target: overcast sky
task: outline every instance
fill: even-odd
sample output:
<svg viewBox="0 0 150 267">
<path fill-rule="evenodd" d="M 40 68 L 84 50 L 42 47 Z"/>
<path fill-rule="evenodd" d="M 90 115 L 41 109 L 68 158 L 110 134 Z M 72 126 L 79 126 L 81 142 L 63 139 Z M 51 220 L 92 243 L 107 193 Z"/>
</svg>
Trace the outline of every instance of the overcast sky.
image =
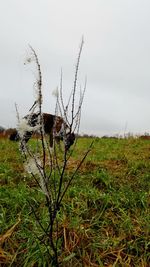
<svg viewBox="0 0 150 267">
<path fill-rule="evenodd" d="M 22 116 L 26 114 L 33 103 L 35 94 L 33 86 L 35 80 L 34 75 L 34 67 L 31 65 L 24 65 L 25 60 L 29 54 L 28 43 L 34 48 L 40 61 L 43 79 L 43 94 L 44 98 L 43 111 L 53 113 L 55 100 L 52 94 L 53 90 L 59 85 L 60 79 L 60 69 L 63 68 L 63 83 L 65 94 L 69 94 L 73 84 L 74 70 L 80 42 L 83 34 L 85 41 L 81 60 L 78 84 L 79 87 L 84 85 L 85 76 L 87 76 L 87 87 L 82 110 L 82 118 L 80 132 L 100 135 L 123 134 L 126 132 L 139 133 L 150 132 L 150 13 L 150 0 L 144 0 L 35 0 L 0 0 L 0 125 L 4 127 L 14 127 L 17 123 L 15 107 L 15 101 Z"/>
</svg>

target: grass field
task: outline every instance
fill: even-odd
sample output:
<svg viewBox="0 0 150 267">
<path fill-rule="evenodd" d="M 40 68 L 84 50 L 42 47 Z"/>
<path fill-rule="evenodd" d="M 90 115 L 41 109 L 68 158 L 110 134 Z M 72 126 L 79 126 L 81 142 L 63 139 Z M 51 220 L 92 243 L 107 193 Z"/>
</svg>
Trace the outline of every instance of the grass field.
<svg viewBox="0 0 150 267">
<path fill-rule="evenodd" d="M 124 139 L 106 138 L 96 138 L 92 149 L 69 188 L 62 205 L 61 211 L 59 215 L 59 234 L 64 243 L 63 250 L 60 256 L 64 261 L 64 266 L 86 266 L 101 267 L 105 266 L 114 267 L 126 267 L 130 266 L 141 267 L 148 267 L 150 259 L 150 211 L 149 207 L 150 185 L 150 141 L 133 138 Z M 0 266 L 22 266 L 26 267 L 37 266 L 51 266 L 46 257 L 46 248 L 38 241 L 42 231 L 37 224 L 29 203 L 33 205 L 38 205 L 39 215 L 45 222 L 47 214 L 45 211 L 44 196 L 37 190 L 35 182 L 30 175 L 25 173 L 20 153 L 19 152 L 17 143 L 1 138 L 0 141 Z M 92 139 L 88 138 L 79 138 L 76 149 L 70 159 L 68 172 L 72 172 L 79 161 L 81 156 L 89 145 Z M 31 139 L 31 144 L 35 141 Z"/>
</svg>

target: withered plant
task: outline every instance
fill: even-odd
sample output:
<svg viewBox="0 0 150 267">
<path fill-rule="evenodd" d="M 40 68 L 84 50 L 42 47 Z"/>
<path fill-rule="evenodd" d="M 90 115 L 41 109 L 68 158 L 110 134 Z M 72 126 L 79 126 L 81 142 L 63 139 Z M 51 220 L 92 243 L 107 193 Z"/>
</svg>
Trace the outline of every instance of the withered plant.
<svg viewBox="0 0 150 267">
<path fill-rule="evenodd" d="M 63 140 L 61 144 L 61 148 L 57 145 L 58 133 L 56 133 L 54 124 L 52 137 L 53 139 L 53 147 L 51 150 L 49 141 L 44 132 L 42 104 L 42 78 L 41 67 L 35 50 L 30 45 L 31 57 L 26 61 L 29 63 L 33 61 L 37 69 L 37 75 L 35 84 L 36 92 L 36 99 L 27 116 L 20 120 L 17 110 L 18 124 L 18 130 L 20 137 L 20 147 L 24 157 L 24 162 L 25 170 L 30 173 L 31 176 L 36 185 L 35 190 L 39 190 L 43 193 L 44 199 L 44 209 L 47 216 L 46 223 L 41 217 L 38 206 L 33 205 L 30 201 L 29 205 L 31 209 L 31 213 L 35 216 L 36 222 L 42 234 L 35 236 L 41 244 L 45 246 L 49 264 L 49 266 L 60 266 L 63 261 L 60 255 L 64 248 L 63 235 L 60 234 L 59 220 L 58 218 L 63 210 L 62 211 L 63 204 L 63 200 L 67 191 L 83 162 L 91 149 L 92 144 L 87 149 L 77 166 L 69 172 L 67 170 L 72 154 L 76 148 L 77 138 L 75 140 L 74 144 L 69 148 L 67 144 L 69 134 L 78 134 L 80 125 L 81 111 L 84 95 L 86 88 L 86 79 L 83 90 L 78 90 L 78 85 L 77 85 L 80 60 L 83 44 L 83 39 L 82 39 L 79 50 L 75 71 L 73 86 L 66 104 L 65 103 L 63 93 L 63 76 L 61 71 L 60 83 L 59 88 L 55 90 L 54 94 L 56 98 L 55 116 L 63 118 Z M 25 133 L 31 134 L 36 131 L 40 136 L 36 141 L 36 147 L 29 142 L 27 143 L 24 137 Z M 30 124 L 30 119 L 35 112 L 39 114 L 37 124 Z"/>
</svg>

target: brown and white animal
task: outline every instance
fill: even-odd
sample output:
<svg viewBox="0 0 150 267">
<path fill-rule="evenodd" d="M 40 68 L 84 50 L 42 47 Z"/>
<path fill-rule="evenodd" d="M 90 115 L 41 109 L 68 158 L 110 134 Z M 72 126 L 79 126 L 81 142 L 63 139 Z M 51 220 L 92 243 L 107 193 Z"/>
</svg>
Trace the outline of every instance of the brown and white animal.
<svg viewBox="0 0 150 267">
<path fill-rule="evenodd" d="M 49 135 L 50 148 L 51 147 L 53 146 L 53 140 L 55 137 L 56 142 L 60 143 L 60 140 L 64 140 L 65 146 L 65 150 L 67 151 L 74 142 L 75 140 L 75 135 L 72 131 L 71 133 L 69 126 L 66 123 L 62 117 L 54 115 L 47 113 L 42 113 L 42 122 L 45 134 Z M 32 136 L 32 135 L 34 131 L 34 127 L 37 128 L 35 127 L 39 124 L 40 118 L 40 113 L 33 113 L 31 114 L 26 116 L 22 119 L 25 119 L 27 124 L 29 127 L 33 127 L 33 132 L 32 130 L 28 131 L 28 130 L 24 132 L 24 134 L 21 139 L 23 142 L 27 143 Z M 18 133 L 16 133 L 16 139 L 18 139 Z"/>
</svg>

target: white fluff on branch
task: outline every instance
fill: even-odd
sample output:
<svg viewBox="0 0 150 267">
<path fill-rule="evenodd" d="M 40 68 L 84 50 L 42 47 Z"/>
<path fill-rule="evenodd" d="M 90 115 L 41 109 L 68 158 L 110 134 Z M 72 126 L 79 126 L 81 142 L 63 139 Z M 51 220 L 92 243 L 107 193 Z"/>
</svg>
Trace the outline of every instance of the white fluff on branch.
<svg viewBox="0 0 150 267">
<path fill-rule="evenodd" d="M 57 87 L 56 89 L 53 90 L 52 95 L 56 98 L 60 97 L 59 96 L 59 92 Z"/>
<path fill-rule="evenodd" d="M 28 160 L 24 165 L 25 171 L 31 174 L 32 172 L 35 176 L 35 174 L 40 174 L 40 170 L 41 172 L 40 167 L 41 162 L 40 160 L 36 158 L 36 160 L 33 158 L 32 158 L 28 159 Z"/>
<path fill-rule="evenodd" d="M 37 131 L 40 129 L 40 125 L 32 126 L 30 126 L 27 119 L 23 118 L 23 120 L 22 118 L 18 124 L 18 127 L 17 128 L 20 138 L 23 138 L 26 133 L 26 132 L 30 132 Z"/>
</svg>

